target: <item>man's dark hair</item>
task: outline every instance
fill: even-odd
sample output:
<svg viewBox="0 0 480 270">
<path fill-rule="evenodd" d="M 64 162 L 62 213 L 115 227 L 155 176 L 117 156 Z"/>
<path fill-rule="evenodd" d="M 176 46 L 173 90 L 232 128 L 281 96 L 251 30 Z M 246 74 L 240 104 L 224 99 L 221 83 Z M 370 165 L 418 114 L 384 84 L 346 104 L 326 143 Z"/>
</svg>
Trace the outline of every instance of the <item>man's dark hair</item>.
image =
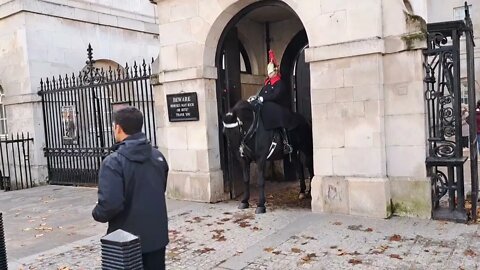
<svg viewBox="0 0 480 270">
<path fill-rule="evenodd" d="M 480 110 L 480 100 L 478 100 L 476 105 L 478 109 L 479 108 Z"/>
<path fill-rule="evenodd" d="M 143 115 L 141 111 L 134 107 L 129 106 L 124 108 L 119 109 L 113 112 L 113 119 L 114 123 L 119 125 L 127 135 L 132 135 L 136 133 L 141 132 L 143 125 Z"/>
</svg>

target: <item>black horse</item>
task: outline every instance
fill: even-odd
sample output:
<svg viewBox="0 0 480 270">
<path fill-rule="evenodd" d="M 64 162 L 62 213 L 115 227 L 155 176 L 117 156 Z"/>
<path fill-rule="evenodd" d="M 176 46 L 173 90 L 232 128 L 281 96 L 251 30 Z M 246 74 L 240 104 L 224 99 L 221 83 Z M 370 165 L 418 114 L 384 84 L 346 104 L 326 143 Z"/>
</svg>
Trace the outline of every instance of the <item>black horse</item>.
<svg viewBox="0 0 480 270">
<path fill-rule="evenodd" d="M 257 214 L 266 213 L 265 200 L 265 180 L 264 176 L 266 160 L 282 160 L 285 156 L 283 152 L 284 146 L 283 141 L 274 131 L 265 129 L 260 116 L 261 104 L 257 104 L 253 105 L 246 101 L 239 101 L 223 119 L 223 131 L 227 139 L 229 149 L 238 159 L 243 170 L 243 176 L 245 191 L 238 209 L 244 209 L 249 208 L 250 186 L 250 163 L 254 161 L 257 165 L 259 178 L 257 182 L 259 189 L 259 200 L 256 211 Z M 294 151 L 290 154 L 300 180 L 300 192 L 299 199 L 305 198 L 310 192 L 306 187 L 303 164 L 300 158 L 300 152 L 304 154 L 306 166 L 309 172 L 310 178 L 310 182 L 313 177 L 313 145 L 311 127 L 303 117 L 297 114 L 297 117 L 299 122 L 297 128 L 289 132 L 289 141 Z M 273 151 L 272 140 L 277 144 L 276 151 Z"/>
</svg>

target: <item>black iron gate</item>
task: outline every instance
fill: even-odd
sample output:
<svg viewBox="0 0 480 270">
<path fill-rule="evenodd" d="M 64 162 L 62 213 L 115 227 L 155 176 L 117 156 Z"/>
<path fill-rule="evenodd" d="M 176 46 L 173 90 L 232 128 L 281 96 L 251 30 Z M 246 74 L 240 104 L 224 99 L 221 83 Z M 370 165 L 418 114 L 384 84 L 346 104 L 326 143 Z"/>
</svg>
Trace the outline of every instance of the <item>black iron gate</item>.
<svg viewBox="0 0 480 270">
<path fill-rule="evenodd" d="M 474 48 L 473 29 L 467 3 L 466 6 L 466 21 L 456 21 L 428 24 L 427 28 L 428 34 L 428 48 L 424 51 L 425 59 L 425 77 L 426 89 L 425 96 L 427 108 L 428 132 L 428 155 L 426 161 L 427 170 L 432 182 L 432 202 L 433 206 L 432 217 L 436 219 L 453 220 L 459 222 L 467 222 L 469 213 L 476 221 L 477 198 L 478 186 L 477 143 L 475 112 L 475 83 L 473 46 Z M 465 206 L 464 164 L 468 158 L 463 156 L 462 137 L 461 108 L 462 102 L 461 79 L 461 63 L 460 59 L 462 46 L 466 46 L 466 58 L 468 89 L 468 105 L 470 114 L 468 122 L 470 130 L 469 139 L 472 190 L 471 198 L 472 204 L 471 212 L 467 213 Z M 465 39 L 461 39 L 464 35 Z"/>
<path fill-rule="evenodd" d="M 0 190 L 9 191 L 29 188 L 33 187 L 32 173 L 30 159 L 33 140 L 29 133 L 23 134 L 25 133 L 17 134 L 15 135 L 12 134 L 6 138 L 0 137 Z"/>
<path fill-rule="evenodd" d="M 156 137 L 153 92 L 150 82 L 151 68 L 145 61 L 139 66 L 135 63 L 130 68 L 128 64 L 123 68 L 119 66 L 115 67 L 109 67 L 108 70 L 96 68 L 92 48 L 89 44 L 88 50 L 88 59 L 86 68 L 77 75 L 73 74 L 45 80 L 41 80 L 39 94 L 42 100 L 44 125 L 45 126 L 46 146 L 44 152 L 47 159 L 49 184 L 80 185 L 96 185 L 98 172 L 101 162 L 110 152 L 110 148 L 114 143 L 114 139 L 112 127 L 112 111 L 118 107 L 129 105 L 136 107 L 144 113 L 144 126 L 143 130 L 149 140 L 156 146 Z"/>
</svg>

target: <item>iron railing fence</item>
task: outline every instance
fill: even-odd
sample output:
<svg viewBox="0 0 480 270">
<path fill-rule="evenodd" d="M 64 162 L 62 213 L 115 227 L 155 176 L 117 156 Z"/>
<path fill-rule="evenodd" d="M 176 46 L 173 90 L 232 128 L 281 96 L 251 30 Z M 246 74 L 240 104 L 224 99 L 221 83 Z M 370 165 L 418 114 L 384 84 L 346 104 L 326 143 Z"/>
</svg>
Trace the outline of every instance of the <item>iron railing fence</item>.
<svg viewBox="0 0 480 270">
<path fill-rule="evenodd" d="M 31 151 L 33 147 L 33 142 L 34 140 L 29 133 L 18 133 L 15 135 L 11 135 L 6 138 L 0 137 L 0 189 L 6 191 L 30 188 L 33 187 L 32 173 L 31 168 Z"/>
</svg>

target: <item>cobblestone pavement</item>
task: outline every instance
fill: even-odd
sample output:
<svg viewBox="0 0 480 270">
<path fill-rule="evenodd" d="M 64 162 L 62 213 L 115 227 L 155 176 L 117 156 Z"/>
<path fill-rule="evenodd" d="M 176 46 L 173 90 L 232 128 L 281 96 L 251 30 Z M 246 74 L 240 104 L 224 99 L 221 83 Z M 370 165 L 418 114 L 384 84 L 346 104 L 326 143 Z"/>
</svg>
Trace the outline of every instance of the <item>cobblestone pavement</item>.
<svg viewBox="0 0 480 270">
<path fill-rule="evenodd" d="M 372 219 L 338 215 L 311 214 L 308 209 L 273 207 L 265 215 L 255 215 L 253 208 L 245 210 L 236 210 L 236 201 L 227 203 L 209 204 L 188 203 L 170 212 L 170 243 L 167 250 L 167 269 L 413 269 L 480 269 L 480 233 L 478 225 L 466 225 L 435 221 L 394 217 L 388 220 Z M 101 265 L 99 239 L 102 235 L 96 235 L 58 248 L 19 259 L 10 269 L 99 269 Z"/>
</svg>

